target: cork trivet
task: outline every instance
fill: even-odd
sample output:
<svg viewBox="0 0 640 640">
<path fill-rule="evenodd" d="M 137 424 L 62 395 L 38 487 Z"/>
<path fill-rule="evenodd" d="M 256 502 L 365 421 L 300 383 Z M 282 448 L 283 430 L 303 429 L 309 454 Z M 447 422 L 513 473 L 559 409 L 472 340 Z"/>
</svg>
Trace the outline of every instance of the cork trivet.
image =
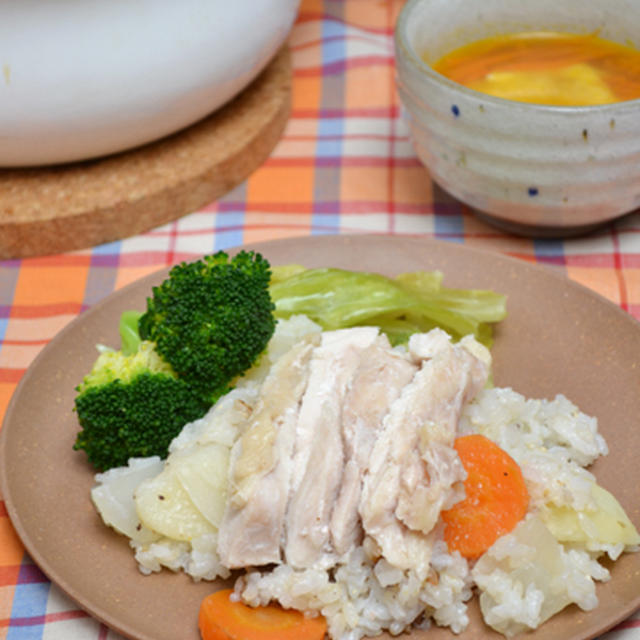
<svg viewBox="0 0 640 640">
<path fill-rule="evenodd" d="M 291 68 L 289 51 L 285 46 L 255 81 L 231 102 L 207 118 L 171 136 L 131 151 L 96 160 L 50 167 L 0 170 L 0 258 L 15 258 L 58 253 L 88 247 L 138 234 L 176 219 L 215 200 L 241 182 L 267 158 L 281 135 L 290 111 Z"/>
</svg>

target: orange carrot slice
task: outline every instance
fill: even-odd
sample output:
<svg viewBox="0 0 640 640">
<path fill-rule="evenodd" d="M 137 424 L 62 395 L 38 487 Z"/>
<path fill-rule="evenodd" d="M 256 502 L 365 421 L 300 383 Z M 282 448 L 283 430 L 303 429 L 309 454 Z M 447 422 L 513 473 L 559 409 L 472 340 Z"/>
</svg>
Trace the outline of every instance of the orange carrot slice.
<svg viewBox="0 0 640 640">
<path fill-rule="evenodd" d="M 327 630 L 326 620 L 321 616 L 311 618 L 298 611 L 284 609 L 278 605 L 271 605 L 253 608 L 242 603 L 229 600 L 232 590 L 226 589 L 211 594 L 202 601 L 199 614 L 199 629 L 203 640 L 323 640 Z"/>
<path fill-rule="evenodd" d="M 511 531 L 526 514 L 529 500 L 528 494 L 520 467 L 507 453 L 486 437 L 476 434 L 457 438 L 454 445 L 468 474 L 465 484 L 466 498 L 448 510 L 441 512 L 445 525 L 444 538 L 450 551 L 458 550 L 462 556 L 474 560 L 487 550 L 499 537 Z"/>
</svg>

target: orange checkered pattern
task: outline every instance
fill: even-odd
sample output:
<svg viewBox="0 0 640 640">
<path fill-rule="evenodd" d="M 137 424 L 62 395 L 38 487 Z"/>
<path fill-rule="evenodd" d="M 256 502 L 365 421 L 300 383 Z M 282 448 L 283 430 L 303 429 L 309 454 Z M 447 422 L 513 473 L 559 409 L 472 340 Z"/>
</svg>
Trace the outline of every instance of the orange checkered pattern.
<svg viewBox="0 0 640 640">
<path fill-rule="evenodd" d="M 0 262 L 0 418 L 4 414 L 18 382 L 39 351 L 74 317 L 118 288 L 164 266 L 216 250 L 255 241 L 315 234 L 373 233 L 422 235 L 496 251 L 548 266 L 595 290 L 640 320 L 640 214 L 635 213 L 586 237 L 568 240 L 533 240 L 505 235 L 476 219 L 470 210 L 434 185 L 413 151 L 401 114 L 395 88 L 392 31 L 403 2 L 399 0 L 303 0 L 290 40 L 294 69 L 291 117 L 282 139 L 268 160 L 248 180 L 217 201 L 173 223 L 133 238 L 67 254 Z M 69 640 L 116 639 L 116 635 L 77 609 L 28 559 L 0 500 L 0 639 L 64 638 Z M 610 640 L 640 638 L 640 616 L 633 616 L 608 635 Z"/>
</svg>

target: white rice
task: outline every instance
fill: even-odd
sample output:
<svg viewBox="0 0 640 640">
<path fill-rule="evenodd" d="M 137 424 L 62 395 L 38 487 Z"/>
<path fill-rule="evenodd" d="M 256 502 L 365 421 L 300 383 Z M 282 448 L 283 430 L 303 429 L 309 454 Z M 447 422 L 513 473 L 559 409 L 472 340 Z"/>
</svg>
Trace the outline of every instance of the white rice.
<svg viewBox="0 0 640 640">
<path fill-rule="evenodd" d="M 285 608 L 294 608 L 312 614 L 322 613 L 327 620 L 330 637 L 343 640 L 358 640 L 364 636 L 375 636 L 387 630 L 396 636 L 416 621 L 426 622 L 431 616 L 439 624 L 450 627 L 454 632 L 461 632 L 468 624 L 465 602 L 472 596 L 468 563 L 457 554 L 449 555 L 444 542 L 438 542 L 435 547 L 432 564 L 433 572 L 426 580 L 421 580 L 415 572 L 396 569 L 383 559 L 373 560 L 362 546 L 357 548 L 331 572 L 312 569 L 297 571 L 286 565 L 280 565 L 271 571 L 249 571 L 236 582 L 235 592 L 240 599 L 253 606 L 263 605 L 277 599 Z"/>
<path fill-rule="evenodd" d="M 142 544 L 134 540 L 130 540 L 140 571 L 146 575 L 161 571 L 163 567 L 175 572 L 183 571 L 197 581 L 204 580 L 214 580 L 218 578 L 227 578 L 231 575 L 231 571 L 221 564 L 217 552 L 217 535 L 205 535 L 187 542 L 173 540 L 166 538 L 161 538 L 152 544 Z"/>
<path fill-rule="evenodd" d="M 591 464 L 598 456 L 608 454 L 608 449 L 605 440 L 597 431 L 597 420 L 583 413 L 562 394 L 550 401 L 529 399 L 509 388 L 495 388 L 482 391 L 463 413 L 459 427 L 462 434 L 479 433 L 490 439 L 507 452 L 519 465 L 525 478 L 531 501 L 531 508 L 538 509 L 550 502 L 558 506 L 569 506 L 582 509 L 591 498 L 590 488 L 595 477 L 583 467 Z"/>
<path fill-rule="evenodd" d="M 597 430 L 597 420 L 583 413 L 562 394 L 549 401 L 528 399 L 508 387 L 483 390 L 465 409 L 460 424 L 461 433 L 479 433 L 491 439 L 514 458 L 522 470 L 530 497 L 529 514 L 511 533 L 500 538 L 478 561 L 472 571 L 473 580 L 480 591 L 481 607 L 486 623 L 508 636 L 535 628 L 558 611 L 573 602 L 586 611 L 598 606 L 594 580 L 609 580 L 609 572 L 595 560 L 604 550 L 615 558 L 623 551 L 624 545 L 611 546 L 605 545 L 560 545 L 537 515 L 548 504 L 582 510 L 592 505 L 592 488 L 595 478 L 584 468 L 600 456 L 608 453 L 606 442 Z"/>
<path fill-rule="evenodd" d="M 474 581 L 480 591 L 480 605 L 486 623 L 508 637 L 523 632 L 537 628 L 540 624 L 571 603 L 576 603 L 582 610 L 593 610 L 598 604 L 594 580 L 609 580 L 609 572 L 586 552 L 573 549 L 566 550 L 555 539 L 540 519 L 535 514 L 529 514 L 511 533 L 498 539 L 490 549 L 479 559 L 472 571 Z"/>
</svg>

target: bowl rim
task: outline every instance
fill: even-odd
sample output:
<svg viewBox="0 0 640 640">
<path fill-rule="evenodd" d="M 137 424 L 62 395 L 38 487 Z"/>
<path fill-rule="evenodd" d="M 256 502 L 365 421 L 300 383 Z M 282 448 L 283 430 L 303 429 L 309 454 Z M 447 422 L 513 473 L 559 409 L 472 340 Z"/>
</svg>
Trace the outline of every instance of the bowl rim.
<svg viewBox="0 0 640 640">
<path fill-rule="evenodd" d="M 409 43 L 406 33 L 408 23 L 416 6 L 434 0 L 407 0 L 397 18 L 394 30 L 394 37 L 396 60 L 401 52 L 406 61 L 432 81 L 459 93 L 475 102 L 489 103 L 497 107 L 503 108 L 513 105 L 524 110 L 534 113 L 559 115 L 565 117 L 571 114 L 605 113 L 609 111 L 615 111 L 616 115 L 630 113 L 637 110 L 640 103 L 640 98 L 599 105 L 572 106 L 550 105 L 509 100 L 474 90 L 452 80 L 437 72 L 419 56 L 413 46 Z"/>
</svg>

